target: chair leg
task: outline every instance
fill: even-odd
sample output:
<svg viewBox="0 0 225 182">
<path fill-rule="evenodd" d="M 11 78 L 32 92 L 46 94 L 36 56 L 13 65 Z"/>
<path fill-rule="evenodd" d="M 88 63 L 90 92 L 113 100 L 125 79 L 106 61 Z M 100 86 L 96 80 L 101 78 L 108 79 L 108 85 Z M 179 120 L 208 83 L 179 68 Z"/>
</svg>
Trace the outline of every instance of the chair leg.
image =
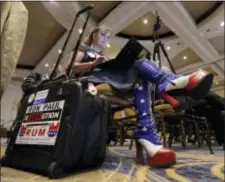
<svg viewBox="0 0 225 182">
<path fill-rule="evenodd" d="M 194 140 L 193 138 L 193 134 L 194 134 L 193 130 L 193 126 L 191 124 L 187 129 L 187 139 L 188 143 L 191 142 L 194 147 L 195 145 L 196 140 L 197 142 L 196 138 L 196 135 L 194 135 Z"/>
<path fill-rule="evenodd" d="M 192 142 L 193 146 L 195 146 L 196 142 L 198 139 L 199 138 L 195 135 L 194 134 L 194 138 Z"/>
<path fill-rule="evenodd" d="M 211 145 L 211 137 L 209 127 L 206 119 L 204 122 L 204 123 L 206 131 L 207 137 L 207 138 L 209 141 Z"/>
<path fill-rule="evenodd" d="M 213 152 L 211 142 L 209 129 L 208 124 L 206 119 L 204 122 L 204 123 L 206 130 L 206 134 L 205 132 L 203 136 L 205 140 L 210 151 L 210 154 L 214 154 L 214 150 Z"/>
<path fill-rule="evenodd" d="M 210 151 L 210 154 L 214 154 L 214 151 L 212 149 L 211 144 L 205 135 L 205 133 L 203 136 L 205 140 Z"/>
<path fill-rule="evenodd" d="M 172 147 L 172 145 L 174 137 L 174 126 L 172 126 L 170 130 L 168 141 L 168 146 L 171 147 Z"/>
<path fill-rule="evenodd" d="M 162 130 L 163 144 L 165 148 L 166 146 L 166 135 L 165 122 L 163 118 L 162 120 Z"/>
<path fill-rule="evenodd" d="M 119 126 L 119 130 L 120 140 L 120 146 L 123 146 L 124 144 L 124 136 L 125 132 L 124 131 L 124 127 L 123 126 Z"/>
<path fill-rule="evenodd" d="M 184 120 L 181 119 L 180 122 L 181 129 L 182 141 L 181 141 L 183 149 L 186 149 L 186 136 L 185 132 L 186 134 L 184 124 Z"/>
<path fill-rule="evenodd" d="M 134 133 L 132 136 L 131 142 L 130 140 L 129 150 L 133 150 L 132 149 L 134 138 Z"/>
<path fill-rule="evenodd" d="M 199 130 L 199 125 L 197 121 L 195 119 L 194 124 L 195 133 L 197 138 L 198 143 L 198 147 L 201 148 L 201 142 Z"/>
</svg>

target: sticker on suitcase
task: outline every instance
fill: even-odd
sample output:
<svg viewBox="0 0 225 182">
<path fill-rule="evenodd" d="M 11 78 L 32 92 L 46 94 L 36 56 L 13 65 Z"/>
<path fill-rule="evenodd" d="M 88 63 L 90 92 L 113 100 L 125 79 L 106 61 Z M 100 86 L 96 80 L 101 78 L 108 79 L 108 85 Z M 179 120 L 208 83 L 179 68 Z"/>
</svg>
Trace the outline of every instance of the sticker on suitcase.
<svg viewBox="0 0 225 182">
<path fill-rule="evenodd" d="M 47 90 L 44 90 L 37 92 L 34 100 L 34 104 L 33 102 L 34 105 L 46 103 L 45 102 L 49 92 L 49 89 L 45 89 Z"/>
<path fill-rule="evenodd" d="M 56 140 L 58 133 L 60 125 L 61 118 L 65 102 L 64 100 L 61 101 L 51 102 L 43 104 L 28 106 L 24 118 L 23 123 L 22 123 L 16 139 L 16 144 L 20 144 L 41 145 L 55 145 Z"/>
</svg>

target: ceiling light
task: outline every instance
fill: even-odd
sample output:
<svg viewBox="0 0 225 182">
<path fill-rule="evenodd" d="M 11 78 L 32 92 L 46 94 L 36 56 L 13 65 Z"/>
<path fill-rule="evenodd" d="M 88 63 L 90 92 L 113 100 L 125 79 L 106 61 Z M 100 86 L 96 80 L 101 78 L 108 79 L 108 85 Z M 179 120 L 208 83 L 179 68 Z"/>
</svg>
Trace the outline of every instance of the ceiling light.
<svg viewBox="0 0 225 182">
<path fill-rule="evenodd" d="M 166 49 L 169 50 L 172 48 L 169 46 L 167 46 Z"/>
<path fill-rule="evenodd" d="M 110 46 L 110 44 L 107 44 L 108 49 Z"/>
<path fill-rule="evenodd" d="M 143 23 L 146 24 L 148 23 L 148 19 L 143 19 Z"/>
<path fill-rule="evenodd" d="M 223 20 L 220 24 L 221 27 L 224 27 L 224 22 Z"/>
<path fill-rule="evenodd" d="M 82 29 L 80 29 L 77 31 L 81 34 L 82 33 Z"/>
<path fill-rule="evenodd" d="M 61 54 L 62 52 L 61 48 L 60 50 L 59 48 L 58 53 Z"/>
<path fill-rule="evenodd" d="M 185 60 L 188 58 L 185 56 L 182 58 Z"/>
<path fill-rule="evenodd" d="M 49 64 L 47 63 L 46 62 L 45 67 L 49 67 Z"/>
</svg>

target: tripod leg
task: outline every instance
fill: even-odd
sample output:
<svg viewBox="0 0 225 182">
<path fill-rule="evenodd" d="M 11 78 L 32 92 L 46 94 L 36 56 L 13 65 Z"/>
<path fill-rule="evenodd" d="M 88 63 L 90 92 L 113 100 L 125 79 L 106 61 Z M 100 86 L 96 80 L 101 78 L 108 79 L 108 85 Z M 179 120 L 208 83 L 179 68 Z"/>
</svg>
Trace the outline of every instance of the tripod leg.
<svg viewBox="0 0 225 182">
<path fill-rule="evenodd" d="M 160 43 L 162 42 L 160 40 L 159 45 L 163 52 L 169 64 L 171 69 L 173 72 L 174 73 L 176 73 L 174 68 L 171 62 L 171 60 L 170 60 L 168 55 L 164 47 L 164 44 Z"/>
</svg>

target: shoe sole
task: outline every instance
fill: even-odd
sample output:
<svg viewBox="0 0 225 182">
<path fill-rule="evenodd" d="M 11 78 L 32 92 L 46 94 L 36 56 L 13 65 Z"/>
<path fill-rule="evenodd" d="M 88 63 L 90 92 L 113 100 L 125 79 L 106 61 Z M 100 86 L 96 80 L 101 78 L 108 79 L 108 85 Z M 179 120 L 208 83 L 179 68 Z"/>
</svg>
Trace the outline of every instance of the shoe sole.
<svg viewBox="0 0 225 182">
<path fill-rule="evenodd" d="M 188 96 L 189 96 L 194 99 L 197 100 L 199 100 L 205 98 L 210 90 L 213 82 L 213 74 L 209 74 L 207 75 L 197 84 L 195 88 L 194 88 L 189 91 L 188 92 Z"/>
<path fill-rule="evenodd" d="M 176 161 L 174 161 L 166 164 L 156 165 L 152 165 L 148 164 L 150 167 L 157 168 L 167 168 L 172 166 L 176 164 Z M 144 161 L 140 162 L 137 162 L 136 160 L 136 164 L 141 165 L 146 165 L 146 163 Z"/>
<path fill-rule="evenodd" d="M 155 165 L 150 165 L 151 167 L 156 168 L 168 168 L 176 164 L 176 161 L 174 161 L 172 162 L 167 164 Z"/>
</svg>

